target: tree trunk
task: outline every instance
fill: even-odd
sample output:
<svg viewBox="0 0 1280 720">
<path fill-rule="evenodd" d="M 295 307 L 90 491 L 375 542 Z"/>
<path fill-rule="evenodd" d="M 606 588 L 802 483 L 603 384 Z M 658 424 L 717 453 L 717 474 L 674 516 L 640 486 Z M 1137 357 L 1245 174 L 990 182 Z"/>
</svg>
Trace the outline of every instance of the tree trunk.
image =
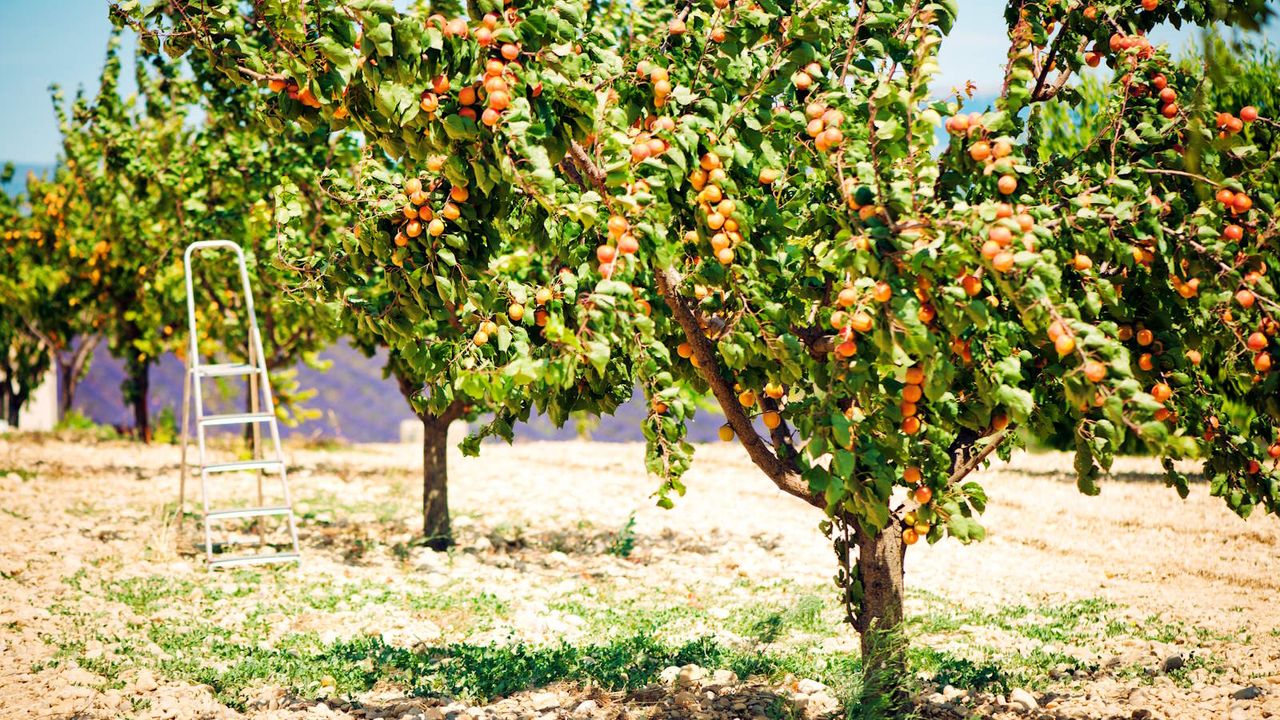
<svg viewBox="0 0 1280 720">
<path fill-rule="evenodd" d="M 894 718 L 903 716 L 910 707 L 909 681 L 906 656 L 907 642 L 902 625 L 904 618 L 904 572 L 903 561 L 905 546 L 900 535 L 891 526 L 873 536 L 860 527 L 854 527 L 858 552 L 858 571 L 863 590 L 862 603 L 857 615 L 856 628 L 860 634 L 863 665 L 862 717 L 871 718 Z"/>
<path fill-rule="evenodd" d="M 66 358 L 60 353 L 53 353 L 58 367 L 59 387 L 59 420 L 63 419 L 73 408 L 74 399 L 79 382 L 82 378 L 86 364 L 92 356 L 94 349 L 100 340 L 100 336 L 93 335 L 81 339 L 81 344 Z"/>
<path fill-rule="evenodd" d="M 9 375 L 7 367 L 0 367 L 0 419 L 4 420 L 11 428 L 14 427 L 14 423 L 9 420 L 9 406 L 10 386 Z"/>
<path fill-rule="evenodd" d="M 135 430 L 139 439 L 145 442 L 149 443 L 151 439 L 151 432 L 148 403 L 149 397 L 149 361 L 131 361 L 127 362 L 128 377 L 126 381 L 126 399 L 133 408 Z"/>
<path fill-rule="evenodd" d="M 447 417 L 437 417 L 427 414 L 419 415 L 423 425 L 424 438 L 423 447 L 423 533 L 427 546 L 437 551 L 441 551 L 452 545 L 450 518 L 447 491 L 448 474 L 447 467 L 448 429 L 451 419 Z"/>
<path fill-rule="evenodd" d="M 8 394 L 7 401 L 8 405 L 7 412 L 7 420 L 11 429 L 18 429 L 20 421 L 20 417 L 22 406 L 25 402 L 24 394 L 19 392 L 14 392 L 11 390 Z"/>
<path fill-rule="evenodd" d="M 77 382 L 76 375 L 71 364 L 59 359 L 57 363 L 58 385 L 59 398 L 58 419 L 63 419 L 71 409 Z"/>
<path fill-rule="evenodd" d="M 423 536 L 427 546 L 438 551 L 444 550 L 453 544 L 447 493 L 447 467 L 448 429 L 452 421 L 464 416 L 464 406 L 455 400 L 440 416 L 420 409 L 412 400 L 422 391 L 421 379 L 394 354 L 390 352 L 387 363 L 387 372 L 396 379 L 400 391 L 423 425 Z"/>
</svg>

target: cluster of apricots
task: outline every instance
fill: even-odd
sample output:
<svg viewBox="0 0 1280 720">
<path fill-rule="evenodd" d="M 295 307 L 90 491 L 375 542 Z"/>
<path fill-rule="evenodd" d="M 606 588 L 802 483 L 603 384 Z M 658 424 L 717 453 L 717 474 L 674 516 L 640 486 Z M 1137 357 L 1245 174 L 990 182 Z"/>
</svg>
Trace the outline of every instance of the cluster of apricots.
<svg viewBox="0 0 1280 720">
<path fill-rule="evenodd" d="M 816 62 L 810 62 L 802 69 L 793 74 L 791 79 L 793 85 L 797 91 L 806 92 L 812 87 L 815 80 L 823 75 L 823 71 L 821 65 Z"/>
<path fill-rule="evenodd" d="M 405 181 L 402 189 L 408 201 L 401 207 L 402 221 L 393 241 L 397 248 L 404 248 L 408 246 L 410 239 L 417 238 L 425 233 L 431 237 L 438 237 L 446 231 L 445 220 L 453 221 L 460 217 L 461 211 L 459 204 L 467 201 L 471 194 L 465 186 L 453 186 L 448 193 L 448 198 L 437 212 L 431 205 L 431 195 L 436 186 L 424 186 L 422 180 L 416 177 L 411 177 Z M 437 155 L 427 160 L 427 168 L 433 172 L 438 172 L 444 165 L 444 158 Z M 393 256 L 393 262 L 400 256 Z M 402 257 L 396 265 L 402 264 Z"/>
<path fill-rule="evenodd" d="M 735 385 L 735 389 L 738 393 L 738 401 L 744 411 L 750 413 L 760 402 L 756 392 L 751 389 L 744 389 L 739 385 Z M 761 409 L 760 418 L 765 427 L 771 431 L 778 428 L 782 422 L 781 413 L 775 409 Z M 764 397 L 776 403 L 782 401 L 785 396 L 785 390 L 782 385 L 774 382 L 765 383 L 762 393 Z M 721 441 L 730 442 L 735 438 L 735 434 L 730 425 L 724 424 L 719 429 L 718 433 Z M 681 343 L 677 348 L 677 354 L 684 358 L 693 360 L 691 348 L 687 343 Z"/>
<path fill-rule="evenodd" d="M 512 100 L 508 77 L 520 67 L 518 60 L 521 54 L 520 45 L 512 42 L 498 43 L 494 35 L 503 19 L 495 13 L 488 13 L 483 17 L 475 31 L 475 40 L 483 47 L 490 49 L 493 55 L 485 62 L 483 74 L 475 83 L 461 87 L 454 98 L 456 114 L 491 128 L 498 124 Z M 420 94 L 420 109 L 431 117 L 439 112 L 442 103 L 451 90 L 451 82 L 445 75 L 439 75 L 431 79 L 430 86 Z M 470 31 L 464 19 L 445 20 L 443 16 L 433 15 L 427 23 L 438 25 L 445 35 L 466 37 Z M 540 84 L 531 89 L 535 96 L 540 93 Z M 513 18 L 508 16 L 507 21 L 511 22 Z"/>
<path fill-rule="evenodd" d="M 905 545 L 913 545 L 930 532 L 931 525 L 928 521 L 923 519 L 918 511 L 913 510 L 905 513 L 903 517 L 903 524 L 902 539 Z M 913 488 L 911 495 L 912 499 L 921 507 L 927 507 L 933 499 L 933 493 L 931 489 L 922 483 L 922 473 L 920 468 L 916 466 L 907 466 L 903 472 L 903 479 L 905 484 Z"/>
<path fill-rule="evenodd" d="M 1015 264 L 1015 252 L 1013 248 L 1015 232 L 1019 233 L 1023 250 L 1033 251 L 1035 247 L 1034 240 L 1035 219 L 1026 212 L 1015 212 L 1015 208 L 1008 203 L 1000 203 L 997 207 L 996 220 L 987 228 L 987 237 L 979 249 L 983 258 L 988 261 L 996 272 L 1006 273 L 1012 270 Z M 1078 270 L 1086 269 L 1093 263 L 1086 257 L 1078 256 L 1072 261 Z M 972 286 L 965 291 L 973 290 Z M 977 295 L 973 291 L 970 296 Z"/>
<path fill-rule="evenodd" d="M 621 215 L 615 214 L 610 216 L 606 224 L 608 235 L 608 242 L 602 244 L 597 247 L 596 254 L 599 265 L 598 270 L 604 278 L 608 279 L 612 277 L 619 263 L 623 258 L 635 254 L 639 248 L 638 241 L 630 231 L 630 225 L 626 218 Z"/>
<path fill-rule="evenodd" d="M 1269 319 L 1261 323 L 1259 328 L 1250 333 L 1246 339 L 1246 346 L 1254 355 L 1252 365 L 1258 373 L 1268 373 L 1273 367 L 1273 359 L 1269 349 L 1272 341 L 1277 331 L 1277 323 Z"/>
<path fill-rule="evenodd" d="M 534 294 L 534 299 L 536 307 L 534 317 L 537 327 L 544 327 L 547 323 L 549 317 L 545 307 L 554 297 L 553 291 L 547 287 L 539 287 Z M 521 323 L 526 313 L 526 306 L 520 301 L 513 299 L 509 304 L 507 311 L 508 318 L 514 323 Z M 482 324 L 481 330 L 487 330 Z M 492 328 L 496 331 L 496 325 Z"/>
<path fill-rule="evenodd" d="M 735 214 L 737 209 L 736 201 L 727 196 L 721 187 L 727 177 L 720 158 L 715 152 L 707 152 L 700 159 L 699 166 L 693 169 L 689 176 L 689 182 L 697 193 L 697 200 L 703 215 L 703 220 L 710 236 L 710 242 L 714 256 L 722 265 L 732 264 L 735 257 L 734 249 L 743 241 L 739 220 Z"/>
<path fill-rule="evenodd" d="M 640 61 L 637 66 L 637 74 L 640 79 L 648 79 L 652 86 L 654 107 L 659 108 L 665 106 L 672 91 L 672 87 L 667 69 L 653 64 L 648 61 Z"/>
<path fill-rule="evenodd" d="M 268 82 L 268 88 L 274 93 L 286 92 L 289 98 L 311 108 L 318 108 L 322 105 L 309 88 L 301 88 L 296 81 L 279 78 L 270 78 Z"/>
<path fill-rule="evenodd" d="M 37 230 L 30 230 L 24 231 L 22 230 L 13 229 L 4 231 L 4 240 L 11 241 L 19 240 L 24 238 L 32 240 L 38 240 L 42 238 L 42 234 Z"/>
<path fill-rule="evenodd" d="M 1238 116 L 1232 114 L 1228 112 L 1217 112 L 1215 119 L 1216 126 L 1220 132 L 1220 137 L 1224 138 L 1229 135 L 1238 133 L 1242 131 L 1246 123 L 1251 123 L 1258 119 L 1259 115 L 1257 108 L 1253 106 L 1246 106 L 1240 109 Z"/>
<path fill-rule="evenodd" d="M 675 131 L 675 120 L 669 116 L 658 116 L 652 115 L 645 119 L 643 131 L 638 127 L 632 129 L 632 145 L 630 153 L 633 162 L 640 162 L 651 157 L 658 157 L 667 151 L 670 146 L 666 140 L 654 134 L 661 131 L 670 132 Z"/>
<path fill-rule="evenodd" d="M 902 389 L 901 396 L 900 411 L 903 417 L 901 424 L 902 431 L 908 435 L 916 435 L 921 428 L 921 421 L 918 412 L 918 404 L 923 396 L 922 385 L 925 379 L 924 373 L 921 367 L 914 366 L 907 369 L 905 375 L 905 384 Z"/>
<path fill-rule="evenodd" d="M 976 112 L 966 115 L 956 115 L 948 118 L 944 126 L 948 133 L 961 138 L 976 138 L 966 151 L 975 162 L 983 163 L 983 173 L 988 176 L 996 173 L 1000 174 L 996 187 L 1002 195 L 1012 195 L 1018 188 L 1018 179 L 1013 173 L 1012 162 L 1009 158 L 1013 151 L 1013 145 L 1006 139 L 989 139 L 983 126 L 981 114 Z"/>
<path fill-rule="evenodd" d="M 860 220 L 865 222 L 878 215 L 883 211 L 882 207 L 876 204 L 874 192 L 867 186 L 861 184 L 856 178 L 846 178 L 842 189 L 846 203 L 850 209 L 856 212 Z M 862 252 L 870 248 L 869 240 L 864 234 L 854 238 L 855 247 Z M 765 182 L 762 176 L 761 182 Z"/>
<path fill-rule="evenodd" d="M 1171 119 L 1177 116 L 1179 109 L 1177 102 L 1178 95 L 1175 89 L 1167 85 L 1169 84 L 1166 76 L 1162 74 L 1157 74 L 1152 79 L 1151 86 L 1157 93 L 1157 98 L 1161 106 L 1161 114 L 1166 118 Z"/>
<path fill-rule="evenodd" d="M 860 294 L 850 284 L 839 291 L 836 300 L 838 308 L 832 314 L 830 320 L 832 328 L 838 332 L 839 343 L 835 345 L 834 351 L 838 357 L 847 358 L 856 354 L 858 348 L 853 333 L 866 333 L 871 331 L 874 323 L 872 315 L 864 308 Z"/>
<path fill-rule="evenodd" d="M 842 112 L 836 109 L 830 109 L 820 102 L 811 102 L 806 107 L 806 113 L 807 123 L 805 131 L 808 136 L 814 140 L 816 149 L 820 152 L 826 153 L 839 148 L 844 139 L 840 126 L 844 120 L 844 116 Z"/>
<path fill-rule="evenodd" d="M 1149 59 L 1154 56 L 1155 48 L 1143 32 L 1130 35 L 1119 32 L 1111 34 L 1108 44 L 1110 51 L 1114 54 L 1121 55 L 1131 52 L 1133 59 Z"/>
</svg>

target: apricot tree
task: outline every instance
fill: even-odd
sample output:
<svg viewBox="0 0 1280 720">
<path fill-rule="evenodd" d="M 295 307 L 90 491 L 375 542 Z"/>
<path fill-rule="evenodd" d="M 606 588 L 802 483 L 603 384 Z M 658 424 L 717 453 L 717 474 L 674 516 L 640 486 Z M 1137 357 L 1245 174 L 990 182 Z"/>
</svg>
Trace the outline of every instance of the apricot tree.
<svg viewBox="0 0 1280 720">
<path fill-rule="evenodd" d="M 195 47 L 230 78 L 295 90 L 273 110 L 282 116 L 352 127 L 406 166 L 405 174 L 373 173 L 356 193 L 377 218 L 358 225 L 363 271 L 395 273 L 397 296 L 413 299 L 421 315 L 468 331 L 438 336 L 417 334 L 405 302 L 374 306 L 378 332 L 402 334 L 398 346 L 418 352 L 436 404 L 462 396 L 500 409 L 488 432 L 509 434 L 508 420 L 537 408 L 562 421 L 569 408 L 605 412 L 637 382 L 650 398 L 648 467 L 663 479 L 658 501 L 670 505 L 692 450 L 683 440 L 692 388 L 709 390 L 750 458 L 779 489 L 822 511 L 842 565 L 837 580 L 863 646 L 865 700 L 893 714 L 905 701 L 902 556 L 919 539 L 981 540 L 985 492 L 969 475 L 994 454 L 1008 455 L 1022 426 L 1039 433 L 1065 420 L 1073 426 L 1079 487 L 1091 495 L 1121 442 L 1133 435 L 1166 457 L 1167 481 L 1185 495 L 1189 482 L 1172 461 L 1190 451 L 1201 460 L 1212 491 L 1242 515 L 1280 503 L 1275 312 L 1276 233 L 1271 159 L 1249 143 L 1255 127 L 1272 127 L 1267 109 L 1208 107 L 1200 90 L 1207 76 L 1176 67 L 1144 34 L 1159 23 L 1258 25 L 1263 2 L 1017 3 L 1007 9 L 1009 57 L 1001 94 L 990 109 L 968 112 L 964 90 L 938 100 L 938 50 L 959 11 L 956 2 L 864 3 L 711 0 L 678 4 L 480 1 L 473 17 L 424 16 L 370 0 L 309 2 L 305 15 L 284 4 L 187 3 L 174 0 L 145 9 L 121 2 L 115 12 L 176 53 Z M 1047 137 L 1039 106 L 1081 102 L 1071 80 L 1081 68 L 1105 62 L 1113 69 L 1093 139 L 1072 154 L 1038 154 Z M 1219 412 L 1227 404 L 1245 409 L 1238 420 Z M 950 140 L 937 148 L 940 123 Z"/>
<path fill-rule="evenodd" d="M 26 317 L 31 308 L 20 289 L 30 260 L 40 257 L 30 249 L 47 250 L 45 239 L 31 224 L 22 210 L 22 195 L 14 196 L 0 191 L 0 301 L 0 362 L 0 417 L 11 426 L 18 426 L 23 408 L 49 368 L 50 354 L 31 329 Z M 6 164 L 0 171 L 0 183 L 10 183 L 14 174 L 13 164 Z"/>
<path fill-rule="evenodd" d="M 39 345 L 32 358 L 43 356 L 56 368 L 59 418 L 72 407 L 77 388 L 101 339 L 103 318 L 94 297 L 94 287 L 87 280 L 97 257 L 78 255 L 76 245 L 70 243 L 66 219 L 77 214 L 67 206 L 78 201 L 72 174 L 59 165 L 48 178 L 32 174 L 26 180 L 26 191 L 22 198 L 22 212 L 15 229 L 6 233 L 6 260 L 9 269 L 0 280 L 0 293 L 6 308 L 18 321 L 16 330 Z"/>
<path fill-rule="evenodd" d="M 68 289 L 84 293 L 79 306 L 94 308 L 112 350 L 126 362 L 125 401 L 132 406 L 140 437 L 149 438 L 149 366 L 167 350 L 184 358 L 187 348 L 181 249 L 193 238 L 230 238 L 244 246 L 253 258 L 249 266 L 268 369 L 286 421 L 310 416 L 303 404 L 315 391 L 298 387 L 293 366 L 300 361 L 320 368 L 317 352 L 333 339 L 336 323 L 332 306 L 296 300 L 292 285 L 294 256 L 285 249 L 307 245 L 297 237 L 322 245 L 348 220 L 333 205 L 287 203 L 276 188 L 316 186 L 323 171 L 359 157 L 354 139 L 306 129 L 271 137 L 246 123 L 255 113 L 256 94 L 237 87 L 200 86 L 175 63 L 147 51 L 137 56 L 138 97 L 122 98 L 117 88 L 121 65 L 112 40 L 100 86 L 93 97 L 80 95 L 68 106 L 55 94 L 63 135 L 64 162 L 58 185 L 47 190 L 48 233 L 56 238 L 59 262 L 76 269 L 78 283 L 44 283 L 44 293 L 35 295 L 41 305 L 55 307 L 65 303 L 54 294 Z M 248 327 L 233 265 L 215 260 L 196 265 L 195 285 L 200 352 L 211 355 L 246 352 Z"/>
</svg>

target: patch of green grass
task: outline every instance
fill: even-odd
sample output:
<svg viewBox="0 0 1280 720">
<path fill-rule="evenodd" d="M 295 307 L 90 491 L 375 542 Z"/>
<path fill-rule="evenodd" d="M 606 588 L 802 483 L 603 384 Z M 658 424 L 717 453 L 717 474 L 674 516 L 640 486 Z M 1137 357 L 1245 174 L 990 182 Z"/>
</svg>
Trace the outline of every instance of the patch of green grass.
<svg viewBox="0 0 1280 720">
<path fill-rule="evenodd" d="M 753 606 L 744 610 L 740 616 L 738 623 L 739 631 L 749 637 L 766 644 L 774 643 L 786 636 L 789 631 L 794 630 L 812 634 L 829 633 L 833 626 L 828 622 L 824 622 L 823 613 L 825 606 L 824 598 L 817 595 L 803 595 L 792 605 Z"/>
<path fill-rule="evenodd" d="M 1197 670 L 1202 670 L 1210 676 L 1219 676 L 1225 673 L 1226 669 L 1225 662 L 1219 657 L 1208 653 L 1198 652 L 1190 655 L 1181 667 L 1168 673 L 1169 677 L 1178 685 L 1185 688 L 1191 687 L 1194 683 L 1193 672 Z"/>
<path fill-rule="evenodd" d="M 965 627 L 992 627 L 1045 643 L 1075 643 L 1102 638 L 1119 636 L 1130 629 L 1128 624 L 1111 618 L 1108 614 L 1120 606 L 1104 599 L 1090 599 L 1033 607 L 1022 605 L 1014 605 L 991 609 L 978 609 L 965 607 L 929 593 L 914 593 L 924 598 L 927 606 L 926 612 L 909 618 L 908 623 L 913 632 L 924 635 L 960 633 Z"/>
<path fill-rule="evenodd" d="M 13 467 L 0 467 L 0 476 L 6 476 L 10 474 L 17 475 L 24 482 L 29 482 L 36 477 L 36 472 L 25 468 Z"/>
<path fill-rule="evenodd" d="M 96 423 L 78 410 L 69 410 L 54 428 L 55 432 L 66 432 L 79 435 L 87 435 L 99 441 L 110 441 L 120 439 L 120 434 L 110 425 Z"/>
<path fill-rule="evenodd" d="M 176 599 L 188 597 L 195 589 L 195 585 L 189 581 L 167 577 L 154 576 L 123 579 L 111 582 L 104 587 L 106 599 L 128 605 L 135 613 L 148 614 Z"/>
<path fill-rule="evenodd" d="M 942 688 L 948 685 L 958 688 L 976 690 L 997 690 L 1005 693 L 1010 689 L 1009 678 L 1001 667 L 988 659 L 976 661 L 924 646 L 914 646 L 909 649 L 909 663 L 912 668 L 931 674 L 935 683 Z"/>
<path fill-rule="evenodd" d="M 324 645 L 314 633 L 288 634 L 269 647 L 257 631 L 232 632 L 210 622 L 155 623 L 147 628 L 148 639 L 163 651 L 164 657 L 133 656 L 135 661 L 152 666 L 167 677 L 208 685 L 219 701 L 243 711 L 246 690 L 265 683 L 281 684 L 305 697 L 319 696 L 322 687 L 331 680 L 336 694 L 347 696 L 366 691 L 379 683 L 392 683 L 415 695 L 457 698 L 478 703 L 528 688 L 564 681 L 588 682 L 610 690 L 630 690 L 655 682 L 664 667 L 693 663 L 710 668 L 727 668 L 742 676 L 780 676 L 787 673 L 816 678 L 837 685 L 858 673 L 857 658 L 840 658 L 816 667 L 810 653 L 766 653 L 730 646 L 708 636 L 673 644 L 644 633 L 622 636 L 598 643 L 533 645 L 528 643 L 492 644 L 450 643 L 417 651 L 387 645 L 378 637 L 359 637 Z M 111 676 L 121 669 L 117 663 L 83 658 L 82 642 L 68 642 L 59 648 L 58 657 L 76 657 L 85 668 Z"/>
<path fill-rule="evenodd" d="M 635 512 L 632 512 L 624 525 L 615 536 L 606 550 L 608 554 L 623 558 L 629 557 L 634 549 L 636 539 L 634 530 L 636 522 Z"/>
<path fill-rule="evenodd" d="M 1219 631 L 1199 626 L 1189 626 L 1186 622 L 1176 618 L 1167 618 L 1157 615 L 1149 615 L 1133 630 L 1144 639 L 1170 644 L 1193 642 L 1198 644 L 1217 643 L 1249 644 L 1253 630 L 1246 625 L 1233 633 Z"/>
<path fill-rule="evenodd" d="M 59 648 L 55 662 L 72 658 L 108 678 L 120 675 L 119 662 L 148 666 L 169 677 L 209 685 L 220 701 L 242 708 L 248 690 L 265 683 L 280 685 L 301 697 L 359 693 L 383 682 L 413 693 L 479 701 L 554 682 L 589 682 L 608 689 L 626 690 L 653 682 L 664 667 L 689 663 L 732 670 L 741 677 L 794 675 L 826 682 L 848 703 L 858 696 L 859 653 L 830 650 L 829 638 L 854 638 L 842 621 L 842 610 L 820 587 L 791 582 L 738 579 L 726 585 L 673 585 L 655 593 L 607 580 L 582 584 L 547 603 L 551 610 L 580 617 L 584 623 L 561 641 L 535 645 L 514 634 L 505 642 L 477 643 L 467 640 L 509 616 L 520 601 L 464 581 L 439 589 L 409 579 L 397 584 L 335 579 L 303 584 L 286 571 L 255 569 L 178 580 L 167 576 L 101 580 L 83 570 L 63 581 L 77 593 L 66 593 L 67 611 L 79 628 L 67 638 L 49 639 Z M 914 593 L 908 623 L 910 672 L 932 676 L 938 684 L 976 690 L 1045 687 L 1057 667 L 1078 668 L 1078 661 L 1055 648 L 1093 645 L 1120 634 L 1163 633 L 1163 623 L 1134 623 L 1121 620 L 1115 604 L 1099 599 L 1050 604 L 976 608 L 925 593 Z M 388 645 L 377 637 L 357 637 L 326 643 L 316 633 L 275 634 L 269 618 L 275 613 L 356 612 L 376 606 L 431 619 L 447 629 L 445 639 L 432 648 L 410 650 Z M 127 631 L 129 637 L 96 637 L 125 659 L 82 658 L 85 638 L 95 636 L 95 618 L 74 612 L 78 594 L 94 595 L 124 604 L 153 621 Z M 969 636 L 985 637 L 991 630 L 1029 640 L 1030 649 L 1015 653 L 977 640 L 957 645 Z M 1220 673 L 1206 655 L 1174 677 L 1182 684 L 1198 669 Z M 1196 628 L 1183 628 L 1172 637 L 1199 637 Z M 512 527 L 507 541 L 523 542 L 523 533 Z M 231 624 L 224 620 L 229 610 L 242 620 Z M 162 610 L 183 609 L 180 621 Z M 958 650 L 940 650 L 942 638 Z"/>
</svg>

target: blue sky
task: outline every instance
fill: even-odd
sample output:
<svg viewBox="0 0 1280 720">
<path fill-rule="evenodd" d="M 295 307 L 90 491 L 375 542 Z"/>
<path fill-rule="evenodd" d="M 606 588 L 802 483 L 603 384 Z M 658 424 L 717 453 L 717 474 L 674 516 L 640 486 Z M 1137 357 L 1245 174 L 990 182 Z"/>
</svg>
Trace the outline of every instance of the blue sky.
<svg viewBox="0 0 1280 720">
<path fill-rule="evenodd" d="M 59 151 L 59 138 L 47 87 L 53 83 L 59 83 L 70 97 L 79 86 L 92 90 L 100 70 L 110 26 L 107 16 L 107 0 L 0 0 L 0 109 L 0 160 L 29 164 L 52 164 Z M 963 0 L 960 20 L 944 44 L 940 63 L 944 71 L 937 88 L 940 92 L 971 79 L 978 85 L 980 95 L 998 91 L 1001 65 L 1005 53 L 1003 13 L 1005 3 L 994 0 Z M 1155 38 L 1181 47 L 1191 40 L 1191 34 L 1168 31 Z M 1274 23 L 1268 35 L 1280 38 L 1280 24 Z"/>
</svg>

